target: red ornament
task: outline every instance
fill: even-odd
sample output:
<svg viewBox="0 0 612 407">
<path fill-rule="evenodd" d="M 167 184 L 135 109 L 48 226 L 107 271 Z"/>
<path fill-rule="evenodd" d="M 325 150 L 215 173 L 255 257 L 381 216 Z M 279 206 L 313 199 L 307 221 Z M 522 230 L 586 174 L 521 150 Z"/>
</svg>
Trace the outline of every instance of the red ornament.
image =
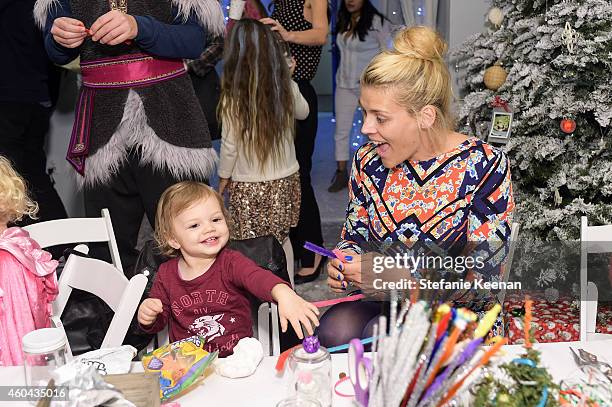
<svg viewBox="0 0 612 407">
<path fill-rule="evenodd" d="M 574 132 L 576 128 L 576 123 L 573 119 L 565 118 L 560 122 L 560 127 L 563 132 L 567 134 L 570 134 Z"/>
</svg>

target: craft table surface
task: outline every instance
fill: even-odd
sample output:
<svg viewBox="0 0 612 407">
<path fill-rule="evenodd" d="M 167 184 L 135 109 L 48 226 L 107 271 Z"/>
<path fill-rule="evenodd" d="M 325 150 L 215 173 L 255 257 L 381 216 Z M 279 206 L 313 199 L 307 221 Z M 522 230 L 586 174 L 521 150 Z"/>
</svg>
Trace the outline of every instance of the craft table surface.
<svg viewBox="0 0 612 407">
<path fill-rule="evenodd" d="M 240 379 L 229 379 L 213 374 L 208 377 L 196 388 L 177 400 L 184 407 L 199 407 L 203 405 L 220 405 L 234 407 L 248 406 L 253 407 L 273 407 L 279 401 L 285 397 L 285 383 L 282 377 L 276 376 L 274 368 L 276 361 L 276 357 L 265 357 L 252 377 Z M 577 373 L 578 368 L 573 359 L 569 347 L 582 348 L 597 355 L 599 359 L 612 364 L 612 339 L 600 341 L 582 342 L 568 342 L 535 344 L 535 348 L 541 351 L 541 364 L 548 368 L 554 378 L 558 382 Z M 0 386 L 24 385 L 24 372 L 22 366 L 0 368 Z M 348 372 L 346 354 L 334 354 L 332 358 L 333 376 L 334 383 L 338 378 L 339 372 Z M 504 359 L 509 360 L 522 353 L 523 349 L 520 345 L 504 346 L 505 354 Z M 334 395 L 333 402 L 334 407 L 352 406 L 351 399 Z M 23 402 L 0 402 L 0 406 L 26 406 L 31 404 Z M 142 371 L 142 366 L 138 363 L 133 363 L 133 371 Z M 352 390 L 348 382 L 344 382 L 342 389 L 348 392 Z"/>
</svg>

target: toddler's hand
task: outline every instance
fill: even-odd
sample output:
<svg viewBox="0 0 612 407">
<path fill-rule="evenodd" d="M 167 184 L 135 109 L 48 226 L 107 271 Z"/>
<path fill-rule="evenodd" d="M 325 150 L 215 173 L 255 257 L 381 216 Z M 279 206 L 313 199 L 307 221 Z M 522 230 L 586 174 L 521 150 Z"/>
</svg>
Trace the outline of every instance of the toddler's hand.
<svg viewBox="0 0 612 407">
<path fill-rule="evenodd" d="M 319 312 L 316 306 L 306 301 L 295 293 L 291 288 L 284 284 L 277 284 L 272 291 L 272 295 L 278 304 L 279 314 L 282 332 L 286 332 L 289 322 L 299 338 L 303 339 L 304 335 L 300 323 L 305 327 L 309 335 L 314 335 L 314 327 L 319 325 L 318 317 Z"/>
<path fill-rule="evenodd" d="M 147 298 L 140 306 L 138 312 L 138 322 L 142 325 L 147 326 L 152 324 L 157 319 L 157 315 L 163 312 L 163 307 L 162 303 L 159 299 L 153 298 Z"/>
</svg>

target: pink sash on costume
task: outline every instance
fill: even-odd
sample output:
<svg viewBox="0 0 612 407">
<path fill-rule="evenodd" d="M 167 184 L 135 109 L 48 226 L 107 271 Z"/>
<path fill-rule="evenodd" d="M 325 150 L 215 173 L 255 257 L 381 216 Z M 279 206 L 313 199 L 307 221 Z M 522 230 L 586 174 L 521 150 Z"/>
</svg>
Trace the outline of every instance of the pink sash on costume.
<svg viewBox="0 0 612 407">
<path fill-rule="evenodd" d="M 122 89 L 147 86 L 177 77 L 185 74 L 186 70 L 183 61 L 178 59 L 164 59 L 145 54 L 134 54 L 113 58 L 108 58 L 84 62 L 81 63 L 83 86 L 76 109 L 74 123 L 67 155 L 67 159 L 80 174 L 84 176 L 85 159 L 89 152 L 90 127 L 96 89 Z"/>
</svg>

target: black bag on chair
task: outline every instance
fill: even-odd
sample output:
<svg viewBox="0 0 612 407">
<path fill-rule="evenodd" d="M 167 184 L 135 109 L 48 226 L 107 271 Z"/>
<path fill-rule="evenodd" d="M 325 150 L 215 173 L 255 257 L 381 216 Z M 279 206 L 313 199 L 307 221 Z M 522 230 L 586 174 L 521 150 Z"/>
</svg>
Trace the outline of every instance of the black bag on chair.
<svg viewBox="0 0 612 407">
<path fill-rule="evenodd" d="M 102 300 L 96 296 L 88 292 L 76 289 L 73 289 L 62 314 L 61 318 L 71 350 L 74 355 L 78 355 L 92 350 L 99 349 L 112 319 L 113 313 L 109 306 Z M 60 276 L 68 256 L 72 254 L 85 257 L 89 257 L 88 255 L 71 249 L 66 249 L 57 268 L 58 278 Z"/>
<path fill-rule="evenodd" d="M 133 274 L 126 277 L 130 278 L 137 274 L 143 274 L 148 277 L 148 281 L 140 301 L 141 304 L 148 296 L 153 284 L 155 275 L 160 265 L 169 259 L 169 258 L 160 253 L 154 240 L 149 240 L 145 242 L 138 256 L 134 267 L 132 271 Z M 154 338 L 155 334 L 146 333 L 141 329 L 137 319 L 137 312 L 133 318 L 125 338 L 124 343 L 134 346 L 139 351 L 145 349 Z"/>
<path fill-rule="evenodd" d="M 228 244 L 228 248 L 238 251 L 253 261 L 259 266 L 269 270 L 278 277 L 289 283 L 290 281 L 287 269 L 287 265 L 284 250 L 278 241 L 273 236 L 270 235 L 242 240 L 231 240 Z"/>
<path fill-rule="evenodd" d="M 103 300 L 92 294 L 84 291 L 73 289 L 61 318 L 73 354 L 78 355 L 92 350 L 99 349 L 103 341 L 114 314 L 110 307 Z M 147 246 L 140 252 L 137 264 L 141 266 L 133 270 L 144 271 L 148 266 L 151 273 L 155 272 L 159 264 L 166 260 L 157 253 L 152 242 L 147 242 Z M 140 329 L 135 315 L 124 339 L 124 344 L 132 345 L 140 351 L 148 345 L 154 335 L 145 333 Z M 65 251 L 64 258 L 72 254 L 87 257 L 91 256 L 70 249 Z M 146 291 L 141 301 L 145 299 L 151 287 L 153 279 L 149 278 Z M 66 261 L 60 261 L 58 268 L 58 278 L 64 265 Z M 135 274 L 125 276 L 129 279 Z"/>
</svg>

